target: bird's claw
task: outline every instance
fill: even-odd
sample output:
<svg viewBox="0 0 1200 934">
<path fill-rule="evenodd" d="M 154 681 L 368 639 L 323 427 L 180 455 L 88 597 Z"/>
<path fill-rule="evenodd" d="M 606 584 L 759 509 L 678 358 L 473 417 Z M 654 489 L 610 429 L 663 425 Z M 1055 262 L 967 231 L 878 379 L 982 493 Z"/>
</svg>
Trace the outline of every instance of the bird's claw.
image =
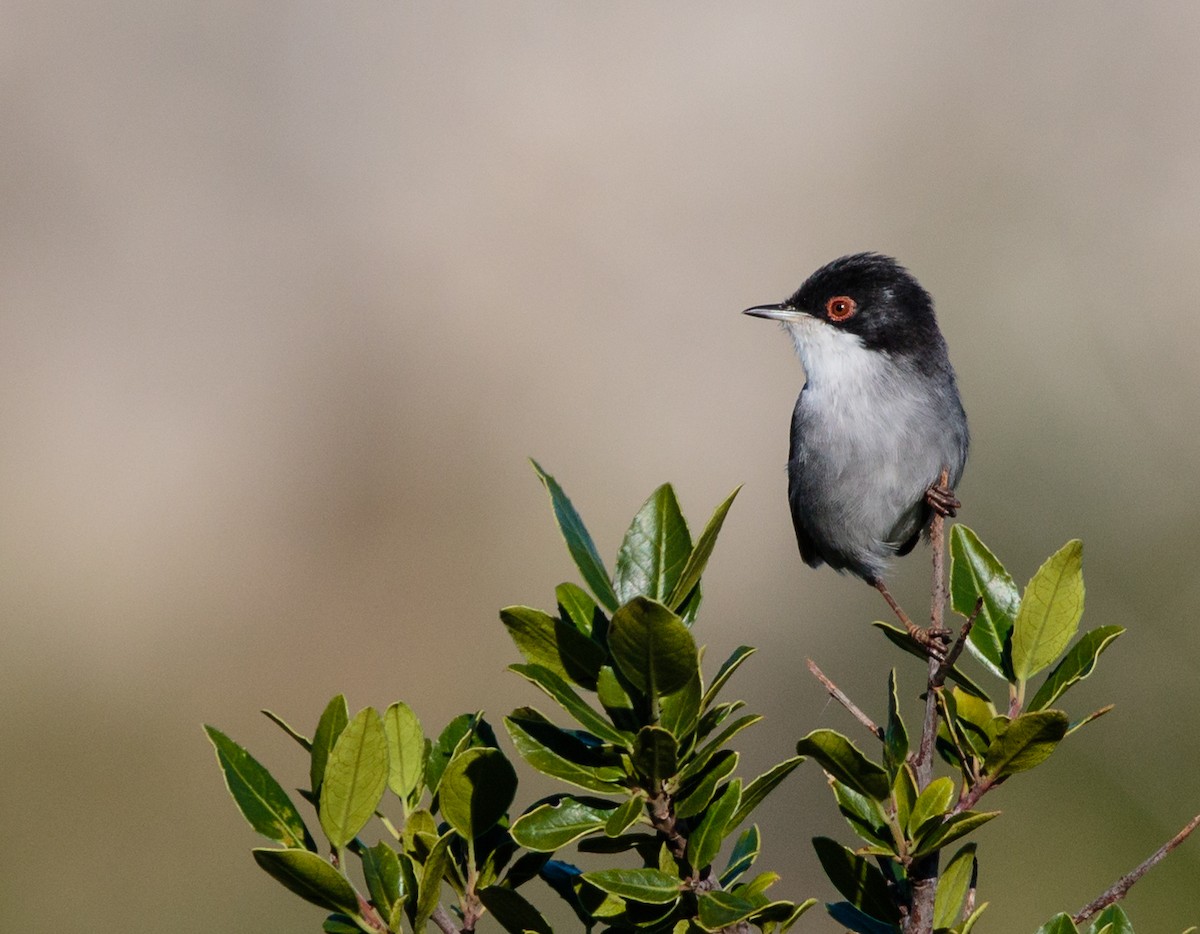
<svg viewBox="0 0 1200 934">
<path fill-rule="evenodd" d="M 943 517 L 954 518 L 957 514 L 957 510 L 962 506 L 961 502 L 955 495 L 952 489 L 939 483 L 928 488 L 925 494 L 925 500 L 935 512 Z"/>
</svg>

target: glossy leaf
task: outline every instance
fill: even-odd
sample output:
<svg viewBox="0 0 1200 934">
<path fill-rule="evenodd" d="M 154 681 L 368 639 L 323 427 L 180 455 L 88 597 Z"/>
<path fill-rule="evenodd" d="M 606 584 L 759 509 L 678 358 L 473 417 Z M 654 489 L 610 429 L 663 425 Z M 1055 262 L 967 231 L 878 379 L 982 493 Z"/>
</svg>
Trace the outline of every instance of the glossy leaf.
<svg viewBox="0 0 1200 934">
<path fill-rule="evenodd" d="M 425 782 L 431 793 L 436 793 L 444 771 L 455 751 L 463 741 L 468 741 L 478 719 L 476 714 L 464 713 L 451 720 L 432 744 L 426 757 Z"/>
<path fill-rule="evenodd" d="M 606 836 L 613 838 L 621 836 L 645 814 L 646 800 L 642 795 L 638 794 L 632 796 L 610 813 L 604 828 Z"/>
<path fill-rule="evenodd" d="M 1012 664 L 1015 677 L 1023 682 L 1050 665 L 1066 648 L 1076 633 L 1084 608 L 1084 586 L 1082 574 L 1082 542 L 1073 539 L 1045 562 L 1027 585 L 1014 625 L 1012 637 Z"/>
<path fill-rule="evenodd" d="M 686 851 L 688 862 L 697 869 L 701 869 L 711 864 L 716 857 L 727 833 L 732 829 L 731 819 L 737 811 L 741 796 L 741 781 L 736 779 L 730 782 L 705 812 L 698 825 L 692 829 L 688 839 Z"/>
<path fill-rule="evenodd" d="M 372 816 L 382 797 L 388 780 L 388 757 L 387 742 L 383 724 L 374 708 L 366 707 L 348 723 L 330 752 L 320 793 L 319 815 L 322 826 L 331 844 L 337 848 L 343 847 L 352 840 Z"/>
<path fill-rule="evenodd" d="M 601 750 L 586 745 L 572 734 L 556 726 L 534 709 L 526 707 L 517 710 L 503 721 L 517 751 L 532 767 L 545 774 L 592 791 L 614 793 L 624 791 L 618 783 L 625 777 L 624 770 L 614 765 L 605 764 Z"/>
<path fill-rule="evenodd" d="M 968 639 L 968 646 L 981 663 L 1001 679 L 1012 680 L 1011 660 L 1007 651 L 1013 625 L 1020 603 L 1020 594 L 1011 576 L 971 529 L 957 523 L 950 531 L 951 570 L 950 575 L 950 592 L 953 610 L 965 617 L 973 612 L 977 600 L 981 595 L 984 601 Z"/>
<path fill-rule="evenodd" d="M 812 840 L 814 848 L 827 876 L 841 895 L 851 904 L 872 918 L 893 924 L 899 923 L 900 914 L 890 895 L 886 881 L 882 873 L 874 864 L 827 837 L 817 837 Z"/>
<path fill-rule="evenodd" d="M 923 662 L 928 663 L 928 654 L 926 649 L 918 643 L 903 629 L 881 621 L 875 621 L 871 624 L 890 641 L 908 653 L 918 658 Z M 972 694 L 981 698 L 988 698 L 988 693 L 955 665 L 947 674 L 947 678 Z"/>
<path fill-rule="evenodd" d="M 727 891 L 716 890 L 702 894 L 697 900 L 697 920 L 702 929 L 709 932 L 718 932 L 748 918 L 757 911 L 758 906 Z"/>
<path fill-rule="evenodd" d="M 924 826 L 928 821 L 939 820 L 945 816 L 955 799 L 955 782 L 946 776 L 932 781 L 926 788 L 919 793 L 908 820 L 908 829 L 914 838 L 919 837 Z"/>
<path fill-rule="evenodd" d="M 874 800 L 883 801 L 889 796 L 890 782 L 886 771 L 878 765 L 868 760 L 849 739 L 834 731 L 823 728 L 810 733 L 797 743 L 797 753 L 802 756 L 810 756 L 820 763 L 824 769 L 844 784 Z"/>
<path fill-rule="evenodd" d="M 383 722 L 387 742 L 389 763 L 388 774 L 388 786 L 405 804 L 406 812 L 408 808 L 408 799 L 422 784 L 425 765 L 426 746 L 424 734 L 419 720 L 409 706 L 401 701 L 389 706 L 384 713 Z"/>
<path fill-rule="evenodd" d="M 619 729 L 636 731 L 642 724 L 634 708 L 634 703 L 612 667 L 605 665 L 600 671 L 597 684 L 597 697 L 613 724 Z"/>
<path fill-rule="evenodd" d="M 697 648 L 692 636 L 679 618 L 663 605 L 642 597 L 636 597 L 616 611 L 612 617 L 609 634 L 609 645 L 615 661 L 622 674 L 639 690 L 649 695 L 666 695 L 685 687 L 697 669 Z"/>
<path fill-rule="evenodd" d="M 332 911 L 341 912 L 353 917 L 358 917 L 360 909 L 357 895 L 352 885 L 336 868 L 315 853 L 299 849 L 284 849 L 254 848 L 252 853 L 255 860 L 261 868 L 294 893 L 312 903 Z"/>
<path fill-rule="evenodd" d="M 890 780 L 894 780 L 897 771 L 905 761 L 909 750 L 909 741 L 907 731 L 900 713 L 895 672 L 894 668 L 889 674 L 888 687 L 888 716 L 884 731 L 883 752 L 884 765 Z"/>
<path fill-rule="evenodd" d="M 934 913 L 934 929 L 950 928 L 959 920 L 975 875 L 976 863 L 976 844 L 970 843 L 965 845 L 952 857 L 943 870 L 937 884 Z"/>
<path fill-rule="evenodd" d="M 1134 929 L 1127 915 L 1118 903 L 1105 907 L 1092 921 L 1088 934 L 1097 934 L 1107 928 L 1110 934 L 1134 934 Z"/>
<path fill-rule="evenodd" d="M 1077 934 L 1077 930 L 1069 915 L 1065 913 L 1061 913 L 1056 915 L 1038 929 L 1037 934 Z"/>
<path fill-rule="evenodd" d="M 730 822 L 730 829 L 740 825 L 767 796 L 805 759 L 801 755 L 787 759 L 774 766 L 756 778 L 744 789 L 739 806 Z"/>
<path fill-rule="evenodd" d="M 983 771 L 994 780 L 1035 767 L 1047 758 L 1066 734 L 1069 722 L 1065 713 L 1055 710 L 1043 710 L 1021 715 L 1006 726 L 987 750 Z"/>
<path fill-rule="evenodd" d="M 511 825 L 510 832 L 514 840 L 527 849 L 540 852 L 551 852 L 593 831 L 603 828 L 616 808 L 616 804 L 592 798 L 582 799 L 564 796 L 557 800 L 541 804 L 522 815 Z"/>
<path fill-rule="evenodd" d="M 877 920 L 866 914 L 848 902 L 841 902 L 826 905 L 829 916 L 840 925 L 855 934 L 899 934 L 900 929 L 897 925 L 887 923 Z"/>
<path fill-rule="evenodd" d="M 514 643 L 528 663 L 549 669 L 562 679 L 568 679 L 589 690 L 595 690 L 597 675 L 607 656 L 603 648 L 571 624 L 529 607 L 513 606 L 500 610 L 500 617 Z"/>
<path fill-rule="evenodd" d="M 882 847 L 893 852 L 896 847 L 895 841 L 887 826 L 887 821 L 881 803 L 857 792 L 831 777 L 829 781 L 840 811 L 856 834 L 870 844 Z M 903 818 L 900 826 L 904 825 Z"/>
<path fill-rule="evenodd" d="M 537 665 L 510 665 L 509 669 L 525 678 L 545 692 L 550 697 L 557 702 L 586 729 L 602 740 L 627 748 L 630 744 L 630 738 L 611 726 L 609 722 L 599 714 L 564 680 L 548 668 Z"/>
<path fill-rule="evenodd" d="M 675 804 L 676 817 L 687 818 L 700 814 L 714 797 L 718 785 L 731 775 L 737 767 L 739 754 L 731 750 L 724 750 L 710 760 L 709 766 L 694 783 L 683 788 L 677 797 Z"/>
<path fill-rule="evenodd" d="M 1089 631 L 1075 644 L 1054 669 L 1027 705 L 1027 710 L 1034 711 L 1048 707 L 1073 685 L 1091 674 L 1101 653 L 1126 630 L 1121 626 L 1106 626 Z"/>
<path fill-rule="evenodd" d="M 564 621 L 569 619 L 578 631 L 587 636 L 594 636 L 597 615 L 601 613 L 594 599 L 576 584 L 565 582 L 556 588 L 556 600 Z"/>
<path fill-rule="evenodd" d="M 997 816 L 1001 812 L 983 812 L 963 811 L 946 819 L 938 829 L 924 837 L 912 855 L 914 859 L 925 856 L 944 847 L 968 834 Z"/>
<path fill-rule="evenodd" d="M 205 730 L 213 746 L 228 789 L 235 803 L 251 827 L 260 834 L 289 848 L 301 848 L 315 851 L 316 847 L 300 814 L 285 791 L 267 770 L 246 750 L 214 727 L 204 726 Z"/>
<path fill-rule="evenodd" d="M 610 611 L 615 610 L 619 602 L 613 589 L 608 573 L 591 537 L 579 515 L 555 479 L 546 473 L 536 461 L 530 461 L 550 496 L 556 520 L 571 555 L 586 582 L 599 602 Z"/>
<path fill-rule="evenodd" d="M 635 739 L 632 758 L 634 766 L 649 785 L 643 787 L 650 787 L 671 777 L 675 774 L 677 767 L 678 743 L 669 731 L 656 727 L 648 726 L 641 729 Z"/>
<path fill-rule="evenodd" d="M 524 934 L 529 931 L 538 934 L 553 934 L 553 930 L 538 910 L 519 893 L 510 888 L 495 885 L 484 888 L 478 893 L 480 900 L 501 926 L 511 934 Z"/>
<path fill-rule="evenodd" d="M 319 791 L 324 775 L 329 753 L 349 721 L 349 714 L 344 696 L 340 694 L 332 698 L 321 715 L 311 744 L 310 775 L 310 788 L 315 793 Z"/>
<path fill-rule="evenodd" d="M 465 839 L 474 839 L 493 827 L 506 813 L 515 796 L 518 781 L 516 773 L 506 757 L 500 750 L 487 747 L 476 747 L 465 751 L 451 760 L 443 775 L 439 789 L 440 810 L 443 817 Z"/>
<path fill-rule="evenodd" d="M 702 684 L 698 667 L 683 688 L 661 697 L 659 725 L 674 735 L 679 741 L 682 748 L 689 735 L 696 727 L 701 708 Z"/>
<path fill-rule="evenodd" d="M 438 838 L 425 861 L 417 892 L 415 916 L 413 920 L 413 930 L 423 932 L 428 921 L 439 904 L 443 879 L 451 864 L 450 845 L 456 834 L 451 829 Z"/>
<path fill-rule="evenodd" d="M 705 692 L 702 699 L 702 703 L 705 708 L 709 707 L 732 675 L 757 649 L 742 644 L 722 663 L 712 683 Z"/>
<path fill-rule="evenodd" d="M 614 587 L 619 603 L 624 603 L 638 595 L 649 597 L 661 603 L 665 602 L 673 592 L 692 549 L 690 534 L 671 485 L 665 483 L 654 492 L 637 513 L 625 535 L 617 559 Z"/>
<path fill-rule="evenodd" d="M 694 588 L 698 586 L 728 511 L 740 490 L 740 485 L 717 508 L 697 541 L 673 590 L 666 603 L 669 608 L 679 610 Z"/>
<path fill-rule="evenodd" d="M 623 898 L 648 904 L 673 904 L 679 897 L 681 890 L 681 880 L 657 869 L 644 868 L 640 869 L 613 869 L 582 873 L 582 879 L 604 892 Z"/>
<path fill-rule="evenodd" d="M 721 873 L 720 880 L 721 886 L 727 889 L 740 879 L 740 877 L 752 867 L 761 850 L 761 836 L 757 824 L 754 824 L 740 835 L 734 846 L 725 870 Z"/>
<path fill-rule="evenodd" d="M 704 770 L 711 758 L 717 754 L 728 741 L 743 730 L 758 723 L 763 719 L 761 715 L 751 714 L 739 718 L 728 725 L 716 737 L 695 753 L 680 774 L 680 782 L 686 782 Z"/>
</svg>

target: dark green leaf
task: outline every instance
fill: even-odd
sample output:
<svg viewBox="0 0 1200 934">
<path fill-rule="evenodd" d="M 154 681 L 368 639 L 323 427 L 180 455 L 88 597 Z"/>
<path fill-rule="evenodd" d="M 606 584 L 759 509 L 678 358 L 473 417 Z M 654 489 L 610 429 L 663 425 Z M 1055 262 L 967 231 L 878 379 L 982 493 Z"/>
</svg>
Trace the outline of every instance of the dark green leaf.
<svg viewBox="0 0 1200 934">
<path fill-rule="evenodd" d="M 1072 922 L 1070 916 L 1065 913 L 1059 913 L 1039 928 L 1036 934 L 1077 934 L 1077 930 L 1075 926 Z"/>
<path fill-rule="evenodd" d="M 671 484 L 664 484 L 655 491 L 638 512 L 626 533 L 618 555 L 614 587 L 619 602 L 624 603 L 636 596 L 646 596 L 662 603 L 671 595 L 692 549 L 691 538 Z"/>
<path fill-rule="evenodd" d="M 1127 915 L 1118 904 L 1111 904 L 1097 915 L 1090 926 L 1088 934 L 1097 934 L 1106 928 L 1110 928 L 1109 934 L 1134 934 L 1134 929 Z"/>
<path fill-rule="evenodd" d="M 865 757 L 849 739 L 834 731 L 820 728 L 797 742 L 797 754 L 804 756 L 810 756 L 818 761 L 824 769 L 844 784 L 874 800 L 883 801 L 889 797 L 890 781 L 885 770 Z"/>
<path fill-rule="evenodd" d="M 753 780 L 745 789 L 739 806 L 730 822 L 730 829 L 740 825 L 761 802 L 805 759 L 801 755 L 787 759 L 774 766 Z"/>
<path fill-rule="evenodd" d="M 583 873 L 582 878 L 602 891 L 619 897 L 648 904 L 672 904 L 679 898 L 682 881 L 657 869 L 639 869 L 612 869 Z"/>
<path fill-rule="evenodd" d="M 484 747 L 477 747 L 465 751 L 451 760 L 443 775 L 439 790 L 440 813 L 460 835 L 467 839 L 477 838 L 492 827 L 503 817 L 514 799 L 518 780 L 512 765 L 500 750 Z"/>
<path fill-rule="evenodd" d="M 425 764 L 426 744 L 421 725 L 415 714 L 408 705 L 402 702 L 396 702 L 389 706 L 384 713 L 383 722 L 387 742 L 389 763 L 388 784 L 391 789 L 404 803 L 407 812 L 409 796 L 419 789 L 422 783 Z"/>
<path fill-rule="evenodd" d="M 725 870 L 720 877 L 721 886 L 727 889 L 739 880 L 742 875 L 752 867 L 761 850 L 761 836 L 756 823 L 741 834 L 734 846 Z"/>
<path fill-rule="evenodd" d="M 839 810 L 846 819 L 855 833 L 870 844 L 894 850 L 896 846 L 895 840 L 889 831 L 881 803 L 857 792 L 833 778 L 829 779 Z"/>
<path fill-rule="evenodd" d="M 311 745 L 310 784 L 311 790 L 315 793 L 319 792 L 324 775 L 328 756 L 341 733 L 349 721 L 349 714 L 344 696 L 340 694 L 330 700 L 321 716 Z"/>
<path fill-rule="evenodd" d="M 639 794 L 632 796 L 609 815 L 604 828 L 606 836 L 613 838 L 621 836 L 643 816 L 646 806 L 646 800 Z"/>
<path fill-rule="evenodd" d="M 569 619 L 578 631 L 587 636 L 594 636 L 597 614 L 602 615 L 594 599 L 577 585 L 568 582 L 559 585 L 556 589 L 556 600 L 564 621 Z"/>
<path fill-rule="evenodd" d="M 736 779 L 730 782 L 705 812 L 698 825 L 692 830 L 688 840 L 686 854 L 689 863 L 698 870 L 710 865 L 719 853 L 721 845 L 728 832 L 733 829 L 731 819 L 737 811 L 741 796 L 741 781 Z"/>
<path fill-rule="evenodd" d="M 318 855 L 307 850 L 255 848 L 252 852 L 254 859 L 265 871 L 290 890 L 311 903 L 332 911 L 341 912 L 352 917 L 359 917 L 359 904 L 357 895 L 353 887 L 341 873 Z"/>
<path fill-rule="evenodd" d="M 710 759 L 736 734 L 762 720 L 761 715 L 753 714 L 739 718 L 724 729 L 720 734 L 692 756 L 679 776 L 681 782 L 687 782 L 706 767 Z"/>
<path fill-rule="evenodd" d="M 375 812 L 386 787 L 388 775 L 388 756 L 386 736 L 380 717 L 374 708 L 368 707 L 359 712 L 347 725 L 330 752 L 320 793 L 319 816 L 327 837 L 334 847 L 341 848 L 352 840 Z"/>
<path fill-rule="evenodd" d="M 618 783 L 626 777 L 624 771 L 615 765 L 605 764 L 604 750 L 586 745 L 573 734 L 557 727 L 534 709 L 525 707 L 517 710 L 503 721 L 518 753 L 532 766 L 540 772 L 592 791 L 615 793 L 624 791 Z"/>
<path fill-rule="evenodd" d="M 514 840 L 527 849 L 540 852 L 551 852 L 593 831 L 603 828 L 616 808 L 615 804 L 597 799 L 580 799 L 564 796 L 560 799 L 539 805 L 521 816 L 513 823 L 510 832 Z"/>
<path fill-rule="evenodd" d="M 772 930 L 766 925 L 766 921 L 778 926 L 774 929 L 778 934 L 785 934 L 805 912 L 817 904 L 817 898 L 810 898 L 800 903 L 773 902 L 763 906 L 750 919 L 751 923 L 765 930 Z"/>
<path fill-rule="evenodd" d="M 905 760 L 909 749 L 909 742 L 906 728 L 900 714 L 895 673 L 894 669 L 889 673 L 888 692 L 888 716 L 884 734 L 883 758 L 885 768 L 889 775 L 889 780 L 894 780 L 898 770 Z"/>
<path fill-rule="evenodd" d="M 948 845 L 966 835 L 997 816 L 1001 812 L 983 812 L 963 811 L 948 818 L 939 828 L 924 839 L 912 854 L 913 859 L 925 856 Z"/>
<path fill-rule="evenodd" d="M 984 601 L 968 639 L 968 645 L 974 655 L 997 676 L 1006 680 L 1013 680 L 1008 644 L 1020 602 L 1020 595 L 1010 575 L 970 528 L 957 523 L 950 531 L 951 566 L 950 587 L 953 611 L 967 617 L 973 612 L 977 600 L 981 595 Z"/>
<path fill-rule="evenodd" d="M 650 787 L 671 777 L 676 773 L 678 745 L 674 737 L 667 730 L 651 726 L 641 728 L 635 739 L 632 759 L 634 766 L 643 778 L 645 787 Z"/>
<path fill-rule="evenodd" d="M 700 814 L 714 797 L 718 785 L 734 772 L 737 766 L 739 755 L 731 750 L 723 750 L 710 760 L 708 768 L 702 772 L 696 780 L 689 785 L 685 785 L 677 797 L 675 804 L 676 817 L 687 818 Z"/>
<path fill-rule="evenodd" d="M 509 670 L 513 671 L 525 678 L 538 687 L 559 704 L 591 733 L 603 740 L 625 748 L 629 747 L 631 738 L 615 729 L 576 693 L 568 683 L 548 668 L 532 665 L 510 665 Z"/>
<path fill-rule="evenodd" d="M 881 922 L 869 916 L 848 902 L 841 902 L 826 905 L 829 916 L 839 924 L 855 934 L 899 934 L 900 929 L 897 925 Z"/>
<path fill-rule="evenodd" d="M 602 668 L 598 677 L 597 688 L 598 699 L 615 726 L 619 729 L 634 731 L 640 727 L 641 723 L 634 708 L 634 703 L 612 667 L 606 665 Z"/>
<path fill-rule="evenodd" d="M 1073 685 L 1091 674 L 1101 653 L 1126 630 L 1121 626 L 1106 626 L 1089 631 L 1076 643 L 1055 668 L 1028 704 L 1028 710 L 1035 711 L 1048 707 Z"/>
<path fill-rule="evenodd" d="M 740 485 L 717 508 L 696 543 L 674 588 L 665 605 L 678 611 L 692 591 L 699 583 L 712 552 L 726 515 L 740 489 Z"/>
<path fill-rule="evenodd" d="M 884 876 L 875 865 L 828 837 L 815 837 L 813 841 L 814 848 L 826 874 L 840 894 L 854 906 L 873 918 L 894 924 L 899 922 L 901 914 L 890 896 Z"/>
<path fill-rule="evenodd" d="M 424 864 L 417 895 L 415 916 L 413 920 L 413 931 L 422 931 L 439 903 L 443 878 L 451 867 L 450 844 L 456 833 L 450 830 L 440 837 L 432 848 Z"/>
<path fill-rule="evenodd" d="M 712 683 L 704 693 L 702 703 L 705 708 L 709 707 L 732 675 L 750 655 L 754 654 L 756 649 L 743 645 L 738 647 L 720 667 Z"/>
<path fill-rule="evenodd" d="M 622 674 L 638 689 L 649 695 L 667 695 L 685 687 L 698 668 L 696 645 L 690 633 L 679 618 L 663 605 L 642 597 L 637 597 L 614 612 L 610 627 L 609 643 L 614 659 Z"/>
<path fill-rule="evenodd" d="M 678 739 L 682 750 L 689 735 L 695 728 L 700 714 L 702 685 L 698 667 L 683 688 L 660 698 L 660 725 Z"/>
<path fill-rule="evenodd" d="M 228 789 L 235 803 L 252 828 L 260 834 L 289 848 L 302 848 L 315 851 L 316 846 L 298 811 L 284 790 L 268 771 L 243 748 L 214 727 L 205 726 L 205 730 L 213 746 Z"/>
<path fill-rule="evenodd" d="M 1084 609 L 1084 586 L 1082 574 L 1082 542 L 1073 539 L 1045 562 L 1027 585 L 1014 625 L 1012 637 L 1012 656 L 1014 676 L 1022 683 L 1051 664 L 1065 649 L 1076 633 Z"/>
<path fill-rule="evenodd" d="M 425 783 L 432 793 L 436 793 L 443 773 L 455 751 L 464 740 L 469 740 L 479 715 L 466 713 L 455 717 L 443 730 L 431 747 L 426 758 L 425 775 Z"/>
<path fill-rule="evenodd" d="M 371 848 L 364 847 L 360 852 L 365 880 L 372 900 L 382 917 L 387 918 L 393 906 L 401 897 L 401 875 L 399 859 L 396 853 L 386 842 L 381 841 Z"/>
<path fill-rule="evenodd" d="M 328 916 L 322 925 L 322 934 L 361 934 L 362 928 L 350 917 L 337 912 Z"/>
<path fill-rule="evenodd" d="M 926 649 L 912 638 L 904 629 L 879 621 L 875 621 L 871 624 L 894 644 L 927 664 L 928 660 L 928 653 Z M 980 698 L 988 698 L 987 692 L 979 686 L 968 676 L 956 667 L 952 667 L 947 675 L 948 679 L 959 685 L 969 692 Z"/>
<path fill-rule="evenodd" d="M 988 749 L 984 763 L 984 773 L 996 780 L 1034 767 L 1046 759 L 1066 734 L 1069 721 L 1063 712 L 1055 710 L 1043 710 L 1020 715 L 1003 729 Z"/>
<path fill-rule="evenodd" d="M 948 862 L 939 879 L 935 899 L 934 930 L 951 928 L 961 916 L 964 905 L 975 875 L 976 861 L 975 855 L 976 845 L 971 843 L 963 846 Z"/>
<path fill-rule="evenodd" d="M 702 740 L 725 721 L 730 715 L 746 705 L 741 701 L 715 704 L 702 715 L 697 725 L 696 734 L 698 740 Z"/>
<path fill-rule="evenodd" d="M 572 504 L 554 478 L 546 473 L 537 462 L 531 460 L 534 469 L 550 495 L 556 520 L 570 553 L 585 581 L 601 604 L 610 611 L 615 610 L 618 602 L 607 571 L 590 535 Z"/>
<path fill-rule="evenodd" d="M 531 664 L 547 668 L 563 679 L 569 679 L 589 690 L 595 690 L 597 675 L 607 656 L 603 648 L 571 624 L 529 607 L 514 606 L 501 609 L 500 617 L 521 654 Z"/>
<path fill-rule="evenodd" d="M 750 917 L 757 909 L 756 905 L 728 892 L 718 890 L 701 894 L 697 900 L 698 913 L 697 918 L 700 927 L 709 932 L 718 932 Z"/>
<path fill-rule="evenodd" d="M 478 892 L 480 899 L 502 927 L 511 934 L 524 934 L 524 932 L 536 932 L 536 934 L 553 934 L 552 929 L 540 912 L 522 896 L 512 889 L 499 886 L 489 886 Z"/>
<path fill-rule="evenodd" d="M 259 711 L 278 726 L 307 751 L 311 752 L 313 742 L 293 728 L 278 715 L 267 709 Z"/>
</svg>

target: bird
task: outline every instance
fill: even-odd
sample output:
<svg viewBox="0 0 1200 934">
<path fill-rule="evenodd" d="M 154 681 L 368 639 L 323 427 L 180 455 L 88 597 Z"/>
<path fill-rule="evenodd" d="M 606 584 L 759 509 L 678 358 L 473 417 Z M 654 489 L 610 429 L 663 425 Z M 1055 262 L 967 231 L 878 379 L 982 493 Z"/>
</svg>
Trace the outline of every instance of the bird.
<svg viewBox="0 0 1200 934">
<path fill-rule="evenodd" d="M 801 559 L 813 568 L 823 565 L 854 575 L 878 589 L 910 634 L 933 655 L 946 634 L 917 627 L 898 605 L 884 582 L 893 558 L 910 553 L 936 514 L 953 517 L 962 504 L 954 494 L 966 464 L 970 440 L 968 424 L 944 338 L 937 324 L 932 298 L 907 269 L 890 256 L 867 252 L 840 257 L 817 270 L 784 303 L 750 306 L 743 314 L 780 322 L 791 338 L 806 376 L 792 416 L 787 471 L 790 509 Z"/>
</svg>

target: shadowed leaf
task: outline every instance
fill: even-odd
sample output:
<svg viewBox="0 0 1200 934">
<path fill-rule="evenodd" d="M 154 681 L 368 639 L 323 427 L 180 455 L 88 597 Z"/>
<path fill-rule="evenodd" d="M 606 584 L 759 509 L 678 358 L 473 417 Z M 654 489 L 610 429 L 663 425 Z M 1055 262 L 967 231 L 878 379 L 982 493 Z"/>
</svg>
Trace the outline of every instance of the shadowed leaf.
<svg viewBox="0 0 1200 934">
<path fill-rule="evenodd" d="M 1101 653 L 1126 630 L 1116 625 L 1094 629 L 1082 636 L 1055 668 L 1027 705 L 1029 711 L 1036 711 L 1050 706 L 1073 685 L 1091 674 Z"/>
<path fill-rule="evenodd" d="M 619 604 L 603 562 L 585 525 L 568 498 L 554 478 L 546 473 L 536 461 L 530 461 L 550 496 L 556 520 L 571 555 L 586 582 L 599 602 L 611 613 Z"/>
<path fill-rule="evenodd" d="M 265 871 L 291 891 L 308 901 L 329 910 L 340 912 L 352 917 L 359 917 L 359 907 L 358 898 L 353 887 L 337 869 L 316 854 L 306 850 L 255 848 L 252 852 L 254 859 Z"/>
<path fill-rule="evenodd" d="M 685 687 L 697 670 L 697 648 L 692 636 L 679 618 L 663 605 L 642 597 L 637 597 L 616 611 L 612 617 L 609 635 L 609 644 L 614 658 L 623 675 L 639 690 L 651 695 L 667 695 Z"/>
<path fill-rule="evenodd" d="M 818 761 L 824 769 L 845 785 L 875 800 L 882 801 L 889 796 L 890 782 L 886 771 L 878 765 L 870 761 L 843 735 L 829 729 L 819 729 L 809 734 L 797 743 L 797 753 L 802 756 L 810 756 Z"/>
<path fill-rule="evenodd" d="M 813 841 L 814 848 L 827 876 L 841 895 L 851 904 L 872 918 L 893 924 L 899 923 L 900 912 L 891 897 L 883 874 L 874 864 L 827 837 L 816 837 Z"/>
<path fill-rule="evenodd" d="M 515 796 L 518 779 L 512 766 L 501 750 L 485 747 L 476 747 L 463 752 L 451 760 L 443 775 L 439 790 L 440 811 L 446 821 L 466 839 L 474 839 L 493 827 L 507 811 Z"/>
</svg>

